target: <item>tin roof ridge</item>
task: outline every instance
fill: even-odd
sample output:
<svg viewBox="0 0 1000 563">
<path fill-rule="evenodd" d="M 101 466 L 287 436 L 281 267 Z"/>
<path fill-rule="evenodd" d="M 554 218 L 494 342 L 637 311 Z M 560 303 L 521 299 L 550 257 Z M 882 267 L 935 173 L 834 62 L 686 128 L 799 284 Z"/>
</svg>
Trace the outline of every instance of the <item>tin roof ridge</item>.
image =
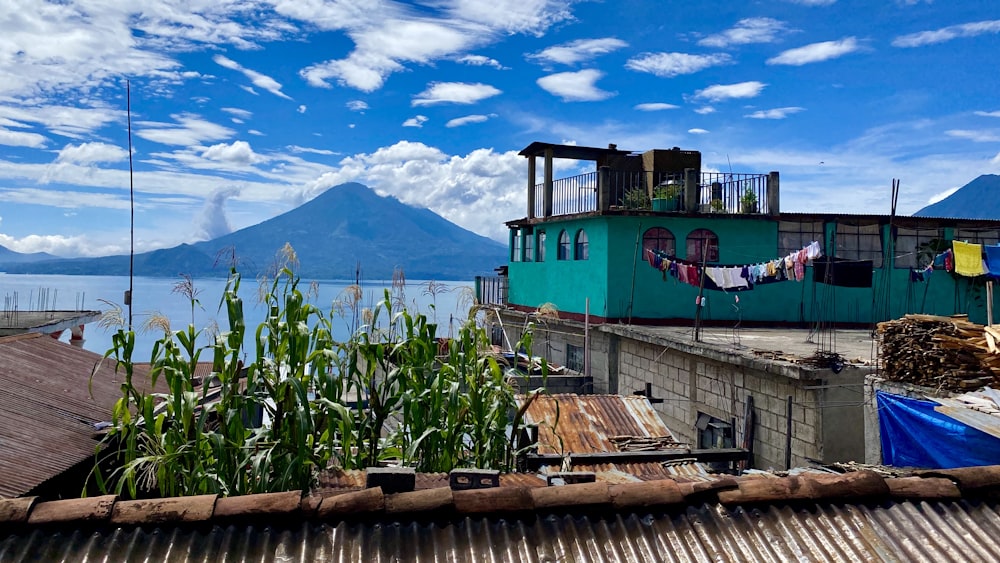
<svg viewBox="0 0 1000 563">
<path fill-rule="evenodd" d="M 346 491 L 324 496 L 301 490 L 227 497 L 212 495 L 131 500 L 123 500 L 114 495 L 45 501 L 37 497 L 0 498 L 0 524 L 32 526 L 82 524 L 111 525 L 178 524 L 279 516 L 315 520 L 341 519 L 354 516 L 403 515 L 485 515 L 517 512 L 568 511 L 590 507 L 604 507 L 616 510 L 710 504 L 729 506 L 810 502 L 923 501 L 980 498 L 987 492 L 1000 492 L 1000 465 L 937 470 L 918 470 L 906 477 L 885 476 L 869 469 L 840 473 L 805 473 L 780 477 L 749 475 L 695 483 L 669 479 L 623 483 L 596 482 L 544 487 L 513 486 L 455 491 L 446 486 L 387 495 L 380 487 Z"/>
</svg>

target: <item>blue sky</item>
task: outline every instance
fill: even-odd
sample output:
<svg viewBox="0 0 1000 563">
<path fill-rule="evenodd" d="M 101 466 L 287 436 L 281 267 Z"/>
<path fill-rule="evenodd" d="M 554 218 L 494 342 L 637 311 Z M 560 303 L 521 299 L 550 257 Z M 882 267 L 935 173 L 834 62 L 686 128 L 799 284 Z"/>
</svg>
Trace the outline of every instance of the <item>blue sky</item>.
<svg viewBox="0 0 1000 563">
<path fill-rule="evenodd" d="M 902 179 L 899 213 L 911 213 L 984 173 L 1000 173 L 1000 13 L 994 0 L 780 0 L 733 2 L 663 1 L 432 0 L 410 3 L 372 0 L 5 0 L 0 20 L 0 245 L 22 252 L 46 251 L 63 257 L 127 252 L 129 192 L 125 82 L 130 80 L 138 251 L 211 238 L 279 214 L 342 182 L 358 181 L 410 204 L 426 207 L 470 230 L 505 241 L 504 221 L 525 215 L 526 162 L 515 153 L 535 140 L 637 150 L 678 146 L 702 151 L 705 170 L 782 173 L 782 210 L 888 214 L 892 178 Z M 561 166 L 557 176 L 576 174 L 572 161 Z"/>
</svg>

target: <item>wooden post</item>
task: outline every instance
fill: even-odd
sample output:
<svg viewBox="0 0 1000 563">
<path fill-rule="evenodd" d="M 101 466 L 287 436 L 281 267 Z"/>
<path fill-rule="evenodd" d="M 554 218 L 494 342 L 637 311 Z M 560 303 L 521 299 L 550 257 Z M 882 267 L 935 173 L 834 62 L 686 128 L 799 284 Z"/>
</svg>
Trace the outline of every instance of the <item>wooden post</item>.
<svg viewBox="0 0 1000 563">
<path fill-rule="evenodd" d="M 527 213 L 527 217 L 530 219 L 535 217 L 535 205 L 536 171 L 536 156 L 528 156 L 528 193 L 527 202 L 528 206 Z"/>
<path fill-rule="evenodd" d="M 544 156 L 544 175 L 543 198 L 543 217 L 552 217 L 553 191 L 553 160 L 554 152 L 552 148 L 546 148 Z"/>
<path fill-rule="evenodd" d="M 774 216 L 780 215 L 780 187 L 779 174 L 776 170 L 769 173 L 767 180 L 767 213 Z"/>
<path fill-rule="evenodd" d="M 786 417 L 787 421 L 786 428 L 786 440 L 785 463 L 786 470 L 791 469 L 792 447 L 793 403 L 793 399 L 792 395 L 787 397 Z"/>
<path fill-rule="evenodd" d="M 707 257 L 707 251 L 709 243 L 709 239 L 703 237 L 702 242 L 702 248 L 701 271 L 699 281 L 699 286 L 698 295 L 696 299 L 695 324 L 694 341 L 700 341 L 701 319 L 701 312 L 703 307 L 705 272 Z"/>
<path fill-rule="evenodd" d="M 993 284 L 992 280 L 987 280 L 986 284 L 987 300 L 987 326 L 992 326 L 993 316 Z"/>
</svg>

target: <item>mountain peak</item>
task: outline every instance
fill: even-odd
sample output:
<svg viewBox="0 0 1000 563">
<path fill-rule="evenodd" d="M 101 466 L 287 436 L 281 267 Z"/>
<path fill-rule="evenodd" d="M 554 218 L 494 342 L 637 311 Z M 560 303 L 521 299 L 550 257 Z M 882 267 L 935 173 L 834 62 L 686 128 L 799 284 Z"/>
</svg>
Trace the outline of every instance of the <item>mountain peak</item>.
<svg viewBox="0 0 1000 563">
<path fill-rule="evenodd" d="M 985 174 L 976 178 L 953 193 L 943 200 L 927 206 L 914 213 L 914 216 L 967 219 L 981 219 L 1000 220 L 1000 175 L 992 174 Z"/>
</svg>

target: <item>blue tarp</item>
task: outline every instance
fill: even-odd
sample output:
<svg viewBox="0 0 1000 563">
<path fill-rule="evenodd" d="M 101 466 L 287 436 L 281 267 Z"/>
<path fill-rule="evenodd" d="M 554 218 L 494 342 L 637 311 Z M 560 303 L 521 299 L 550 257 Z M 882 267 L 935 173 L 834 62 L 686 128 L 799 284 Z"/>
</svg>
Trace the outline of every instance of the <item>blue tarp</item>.
<svg viewBox="0 0 1000 563">
<path fill-rule="evenodd" d="M 909 398 L 884 392 L 876 392 L 881 436 L 882 462 L 889 466 L 931 468 L 937 469 L 1000 464 L 1000 439 L 934 411 L 936 402 Z"/>
</svg>

